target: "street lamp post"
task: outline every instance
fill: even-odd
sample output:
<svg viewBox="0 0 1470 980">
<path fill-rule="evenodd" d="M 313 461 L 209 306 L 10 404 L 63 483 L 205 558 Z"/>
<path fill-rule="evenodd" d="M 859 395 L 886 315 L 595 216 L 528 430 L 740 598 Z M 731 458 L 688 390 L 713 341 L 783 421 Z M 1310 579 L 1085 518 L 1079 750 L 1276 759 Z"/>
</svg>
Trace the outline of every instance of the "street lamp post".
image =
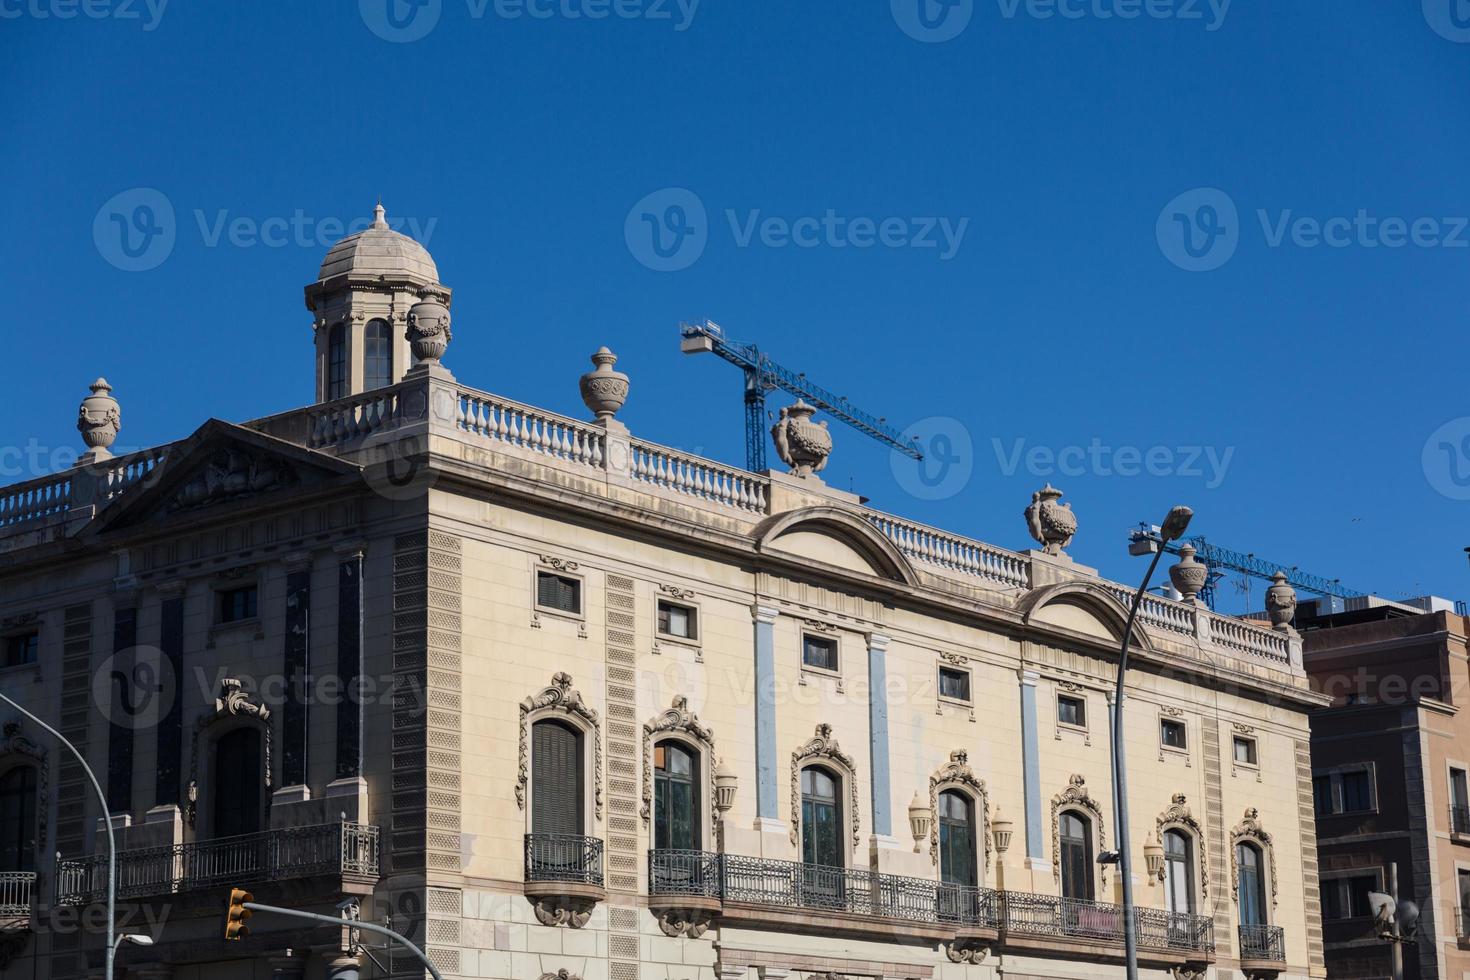
<svg viewBox="0 0 1470 980">
<path fill-rule="evenodd" d="M 1124 719 L 1125 681 L 1131 637 L 1139 609 L 1167 543 L 1182 536 L 1194 514 L 1189 507 L 1177 506 L 1170 511 L 1161 528 L 1156 550 L 1143 580 L 1133 598 L 1120 647 L 1114 704 L 1112 756 L 1118 827 L 1118 872 L 1122 883 L 1124 931 L 1127 980 L 1138 980 L 1137 940 L 1131 869 L 1131 846 L 1128 811 L 1125 741 L 1123 727 Z"/>
<path fill-rule="evenodd" d="M 105 980 L 113 980 L 116 952 L 123 939 L 141 945 L 150 945 L 137 936 L 115 937 L 115 901 L 116 855 L 115 837 L 112 820 L 105 793 L 82 753 L 67 739 L 51 726 L 4 694 L 0 692 L 0 702 L 10 706 L 51 735 L 75 755 L 98 797 L 103 815 L 108 842 L 107 907 Z"/>
</svg>

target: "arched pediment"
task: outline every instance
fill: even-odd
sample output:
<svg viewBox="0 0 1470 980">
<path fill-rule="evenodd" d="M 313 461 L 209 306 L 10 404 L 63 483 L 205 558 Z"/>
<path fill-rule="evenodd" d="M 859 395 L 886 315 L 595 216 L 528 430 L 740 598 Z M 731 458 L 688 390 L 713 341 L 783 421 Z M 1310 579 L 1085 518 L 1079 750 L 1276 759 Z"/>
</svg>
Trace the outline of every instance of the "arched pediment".
<svg viewBox="0 0 1470 980">
<path fill-rule="evenodd" d="M 830 506 L 818 506 L 799 509 L 774 516 L 757 527 L 754 533 L 757 551 L 807 559 L 865 574 L 870 574 L 913 586 L 918 585 L 918 578 L 908 561 L 888 539 L 869 523 L 843 509 Z"/>
<path fill-rule="evenodd" d="M 1026 624 L 1063 629 L 1088 636 L 1107 643 L 1120 642 L 1127 623 L 1128 609 L 1110 590 L 1096 583 L 1080 581 L 1056 584 L 1032 590 L 1020 599 L 1018 607 Z M 1153 650 L 1152 642 L 1140 621 L 1135 621 L 1132 640 L 1140 649 Z"/>
</svg>

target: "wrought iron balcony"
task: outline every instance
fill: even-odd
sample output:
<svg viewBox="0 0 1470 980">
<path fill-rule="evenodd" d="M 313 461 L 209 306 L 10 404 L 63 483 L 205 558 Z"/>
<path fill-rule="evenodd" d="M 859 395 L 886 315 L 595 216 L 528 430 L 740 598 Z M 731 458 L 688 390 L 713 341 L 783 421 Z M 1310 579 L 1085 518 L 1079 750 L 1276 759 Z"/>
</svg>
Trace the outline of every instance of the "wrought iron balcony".
<svg viewBox="0 0 1470 980">
<path fill-rule="evenodd" d="M 330 875 L 367 882 L 375 881 L 379 872 L 379 829 L 374 826 L 345 822 L 275 830 L 169 846 L 119 851 L 117 866 L 117 896 L 141 898 L 230 884 L 291 880 Z M 58 902 L 83 905 L 101 900 L 106 891 L 107 856 L 103 854 L 59 862 L 57 872 Z"/>
<path fill-rule="evenodd" d="M 723 897 L 722 856 L 714 853 L 694 850 L 656 849 L 648 853 L 649 896 L 667 897 L 672 896 L 686 897 L 717 898 Z"/>
<path fill-rule="evenodd" d="M 604 882 L 603 857 L 604 845 L 601 839 L 574 835 L 534 834 L 525 835 L 525 881 L 530 882 L 554 882 L 602 886 Z"/>
<path fill-rule="evenodd" d="M 29 917 L 31 913 L 36 879 L 35 872 L 0 872 L 0 920 L 12 920 Z"/>
<path fill-rule="evenodd" d="M 1266 925 L 1242 925 L 1239 929 L 1240 951 L 1242 960 L 1285 962 L 1286 958 L 1283 927 Z"/>
<path fill-rule="evenodd" d="M 1450 826 L 1451 832 L 1458 835 L 1470 836 L 1470 805 L 1452 804 L 1449 808 Z"/>
<path fill-rule="evenodd" d="M 1061 937 L 1082 939 L 1117 945 L 1124 944 L 1124 909 L 1118 905 L 1008 891 L 1004 896 L 1004 928 L 1006 933 L 1055 938 Z M 1147 908 L 1134 908 L 1135 934 L 1139 948 L 1207 954 L 1214 952 L 1213 921 L 1208 917 Z"/>
</svg>

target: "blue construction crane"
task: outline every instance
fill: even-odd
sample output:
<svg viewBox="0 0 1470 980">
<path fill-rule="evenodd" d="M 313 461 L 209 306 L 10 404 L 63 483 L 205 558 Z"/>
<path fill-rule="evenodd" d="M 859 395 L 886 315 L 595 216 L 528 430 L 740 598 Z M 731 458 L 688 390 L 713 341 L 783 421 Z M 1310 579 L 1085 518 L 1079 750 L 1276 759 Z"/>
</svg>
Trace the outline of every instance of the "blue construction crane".
<svg viewBox="0 0 1470 980">
<path fill-rule="evenodd" d="M 1274 562 L 1210 544 L 1204 536 L 1195 536 L 1180 541 L 1168 542 L 1163 546 L 1167 552 L 1178 555 L 1183 545 L 1188 544 L 1196 550 L 1196 558 L 1209 568 L 1205 586 L 1199 595 L 1211 610 L 1215 608 L 1215 588 L 1227 569 L 1270 581 L 1278 570 L 1286 574 L 1288 583 L 1296 588 L 1322 595 L 1346 598 L 1365 595 L 1362 591 L 1343 586 L 1340 581 L 1304 572 L 1295 566 Z M 1158 547 L 1159 529 L 1146 522 L 1129 531 L 1130 554 L 1149 554 Z"/>
<path fill-rule="evenodd" d="M 804 400 L 850 426 L 917 461 L 924 459 L 915 438 L 906 442 L 901 433 L 887 424 L 885 419 L 875 417 L 851 405 L 845 397 L 838 396 L 809 381 L 803 373 L 794 372 L 776 363 L 756 346 L 731 340 L 717 323 L 706 321 L 680 324 L 681 351 L 688 353 L 712 352 L 744 370 L 747 468 L 754 473 L 766 471 L 766 442 L 769 435 L 765 399 L 770 391 L 781 389 Z"/>
</svg>

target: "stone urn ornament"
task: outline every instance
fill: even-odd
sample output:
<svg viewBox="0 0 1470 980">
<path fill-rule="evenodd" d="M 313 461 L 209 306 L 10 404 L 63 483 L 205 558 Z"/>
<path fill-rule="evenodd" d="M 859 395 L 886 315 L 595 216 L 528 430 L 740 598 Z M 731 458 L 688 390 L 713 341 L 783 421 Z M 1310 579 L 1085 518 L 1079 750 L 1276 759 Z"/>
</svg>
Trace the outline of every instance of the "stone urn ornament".
<svg viewBox="0 0 1470 980">
<path fill-rule="evenodd" d="M 1286 572 L 1279 570 L 1272 577 L 1273 584 L 1266 590 L 1266 608 L 1273 628 L 1282 631 L 1289 630 L 1297 608 L 1297 596 L 1295 590 L 1288 584 Z"/>
<path fill-rule="evenodd" d="M 449 310 L 442 294 L 429 290 L 420 293 L 420 300 L 411 307 L 407 315 L 407 338 L 410 342 L 413 355 L 420 364 L 434 365 L 439 363 L 452 339 Z"/>
<path fill-rule="evenodd" d="M 91 394 L 80 402 L 77 427 L 88 450 L 81 458 L 81 462 L 93 462 L 113 457 L 110 449 L 120 430 L 120 407 L 118 401 L 109 393 L 113 390 L 105 379 L 100 377 L 90 385 Z"/>
<path fill-rule="evenodd" d="M 581 376 L 579 384 L 581 396 L 585 404 L 596 416 L 599 421 L 611 421 L 625 403 L 629 392 L 630 384 L 628 376 L 612 368 L 619 358 L 604 345 L 590 357 L 596 369 Z"/>
<path fill-rule="evenodd" d="M 790 467 L 793 475 L 802 478 L 821 472 L 827 464 L 832 448 L 832 438 L 826 421 L 814 422 L 812 417 L 817 410 L 799 398 L 797 404 L 780 409 L 780 418 L 770 430 L 779 456 Z"/>
<path fill-rule="evenodd" d="M 1186 601 L 1195 601 L 1208 581 L 1209 566 L 1195 558 L 1197 551 L 1192 545 L 1186 543 L 1180 546 L 1180 562 L 1169 568 L 1169 575 L 1174 588 L 1181 593 Z"/>
<path fill-rule="evenodd" d="M 1043 546 L 1043 553 L 1049 555 L 1061 555 L 1076 533 L 1078 525 L 1070 503 L 1063 504 L 1058 502 L 1064 493 L 1048 484 L 1033 494 L 1031 504 L 1023 511 L 1032 537 Z"/>
</svg>

